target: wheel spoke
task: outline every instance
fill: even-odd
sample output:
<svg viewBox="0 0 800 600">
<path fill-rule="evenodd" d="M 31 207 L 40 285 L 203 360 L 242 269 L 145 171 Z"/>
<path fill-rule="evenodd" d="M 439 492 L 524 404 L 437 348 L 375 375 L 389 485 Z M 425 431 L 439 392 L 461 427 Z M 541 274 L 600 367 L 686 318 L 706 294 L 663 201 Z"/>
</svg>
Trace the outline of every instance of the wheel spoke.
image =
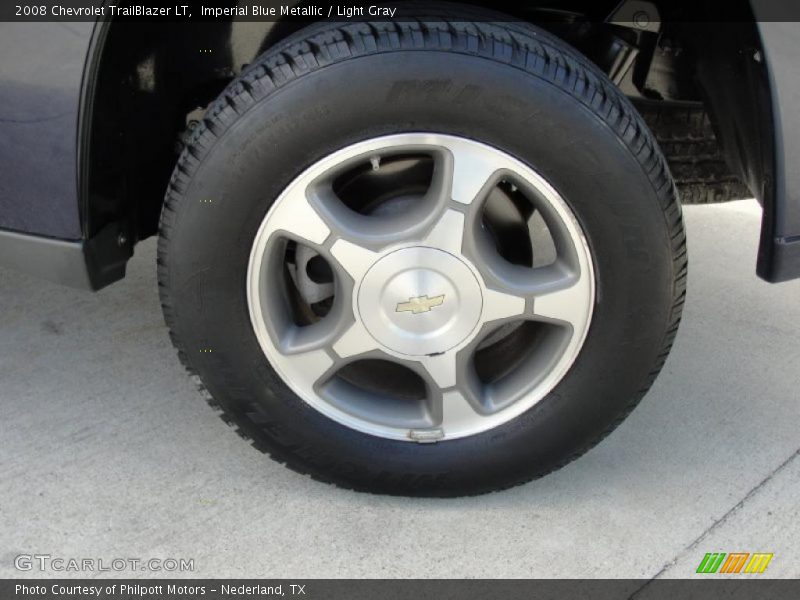
<svg viewBox="0 0 800 600">
<path fill-rule="evenodd" d="M 456 255 L 461 254 L 464 232 L 464 224 L 465 218 L 463 214 L 455 210 L 447 209 L 422 243 L 427 246 L 438 248 Z"/>
<path fill-rule="evenodd" d="M 533 311 L 535 318 L 557 321 L 569 324 L 574 327 L 586 322 L 591 311 L 591 284 L 588 277 L 581 276 L 571 281 L 567 286 L 562 285 L 551 291 L 534 294 Z"/>
<path fill-rule="evenodd" d="M 330 229 L 321 215 L 317 212 L 309 201 L 304 187 L 294 186 L 286 190 L 285 197 L 274 205 L 274 216 L 270 217 L 271 222 L 280 223 L 281 229 L 290 233 L 300 239 L 319 245 L 323 244 L 330 234 Z"/>
<path fill-rule="evenodd" d="M 446 436 L 450 430 L 456 430 L 466 425 L 472 424 L 475 420 L 481 416 L 467 400 L 463 394 L 457 390 L 453 390 L 444 393 L 442 399 L 442 421 L 440 426 Z"/>
<path fill-rule="evenodd" d="M 379 348 L 378 344 L 366 329 L 361 321 L 357 319 L 339 338 L 332 346 L 335 353 L 342 358 L 346 358 L 369 352 Z"/>
<path fill-rule="evenodd" d="M 379 254 L 344 239 L 338 239 L 332 246 L 330 252 L 346 272 L 357 282 L 361 280 L 372 265 L 373 265 Z"/>
<path fill-rule="evenodd" d="M 487 289 L 484 291 L 482 319 L 484 323 L 497 320 L 519 316 L 524 314 L 526 303 L 525 298 L 516 294 Z"/>
<path fill-rule="evenodd" d="M 457 202 L 464 204 L 470 204 L 486 191 L 494 174 L 505 165 L 497 156 L 487 154 L 486 152 L 465 140 L 459 140 L 451 139 L 447 145 L 453 156 L 451 196 Z"/>
<path fill-rule="evenodd" d="M 303 381 L 315 384 L 328 372 L 334 364 L 334 360 L 325 351 L 320 349 L 300 354 L 294 354 L 289 356 L 283 355 L 279 356 L 275 366 L 282 376 L 288 381 Z"/>
<path fill-rule="evenodd" d="M 456 352 L 449 352 L 437 355 L 421 357 L 419 360 L 435 384 L 442 390 L 454 387 L 457 381 L 457 375 Z"/>
</svg>

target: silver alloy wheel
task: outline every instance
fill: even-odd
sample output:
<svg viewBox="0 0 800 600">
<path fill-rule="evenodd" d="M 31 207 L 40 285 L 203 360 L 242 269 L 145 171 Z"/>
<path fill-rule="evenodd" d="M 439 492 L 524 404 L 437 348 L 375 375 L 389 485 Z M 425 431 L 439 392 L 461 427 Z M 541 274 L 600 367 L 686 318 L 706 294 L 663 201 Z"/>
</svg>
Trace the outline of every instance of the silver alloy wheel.
<svg viewBox="0 0 800 600">
<path fill-rule="evenodd" d="M 465 138 L 429 133 L 410 133 L 380 137 L 351 145 L 320 160 L 295 179 L 275 201 L 258 229 L 250 256 L 247 287 L 250 316 L 258 340 L 270 364 L 297 395 L 321 413 L 351 429 L 390 439 L 423 442 L 455 439 L 486 431 L 514 419 L 544 398 L 567 373 L 581 349 L 591 321 L 595 288 L 593 266 L 587 242 L 573 213 L 554 188 L 528 166 L 498 149 Z M 551 257 L 541 265 L 509 261 L 499 250 L 503 235 L 492 235 L 493 226 L 487 226 L 486 205 L 500 187 L 507 206 L 530 202 L 532 217 L 522 216 L 534 248 L 538 234 L 546 230 Z M 373 176 L 395 185 L 407 173 L 419 173 L 419 164 L 428 165 L 430 177 L 422 187 L 415 184 L 392 196 L 382 187 L 377 208 L 356 208 L 341 198 L 348 182 Z M 308 277 L 314 261 L 328 276 Z M 484 366 L 493 354 L 501 357 L 490 374 Z M 352 196 L 364 198 L 364 188 L 354 184 Z M 512 347 L 513 360 L 502 349 Z"/>
</svg>

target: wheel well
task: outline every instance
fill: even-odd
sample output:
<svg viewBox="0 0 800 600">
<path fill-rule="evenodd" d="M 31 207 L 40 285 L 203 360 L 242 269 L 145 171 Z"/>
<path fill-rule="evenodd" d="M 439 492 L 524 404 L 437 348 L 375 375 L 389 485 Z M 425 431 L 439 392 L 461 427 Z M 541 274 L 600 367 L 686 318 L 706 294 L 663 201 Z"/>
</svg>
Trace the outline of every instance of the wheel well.
<svg viewBox="0 0 800 600">
<path fill-rule="evenodd" d="M 254 57 L 306 24 L 288 21 L 268 22 L 213 21 L 175 24 L 112 21 L 100 24 L 90 69 L 81 136 L 81 191 L 84 234 L 89 239 L 111 224 L 125 231 L 130 244 L 155 234 L 165 191 L 182 145 L 181 137 L 215 97 Z M 724 148 L 729 167 L 758 196 L 771 175 L 773 136 L 768 89 L 759 38 L 747 0 L 730 0 L 725 11 L 743 15 L 739 22 L 709 23 L 715 3 L 708 0 L 694 2 L 690 13 L 667 0 L 653 2 L 606 0 L 543 0 L 516 4 L 508 13 L 543 27 L 576 47 L 598 65 L 635 102 L 704 107 Z M 654 17 L 646 28 L 620 23 L 624 18 L 619 11 L 626 7 L 650 12 Z M 491 4 L 486 0 L 470 4 Z"/>
</svg>

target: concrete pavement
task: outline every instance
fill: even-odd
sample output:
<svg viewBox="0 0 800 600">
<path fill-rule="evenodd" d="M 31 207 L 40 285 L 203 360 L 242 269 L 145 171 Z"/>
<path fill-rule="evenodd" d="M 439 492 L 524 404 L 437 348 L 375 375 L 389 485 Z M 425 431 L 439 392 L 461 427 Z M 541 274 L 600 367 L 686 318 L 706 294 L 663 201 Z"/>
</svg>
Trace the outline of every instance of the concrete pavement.
<svg viewBox="0 0 800 600">
<path fill-rule="evenodd" d="M 194 558 L 196 577 L 691 577 L 705 552 L 775 552 L 765 576 L 800 577 L 800 281 L 773 286 L 756 279 L 754 268 L 760 213 L 756 203 L 749 201 L 686 209 L 690 254 L 690 287 L 682 328 L 664 371 L 643 403 L 614 434 L 583 458 L 545 479 L 505 492 L 470 499 L 418 500 L 373 496 L 339 490 L 294 473 L 264 457 L 235 435 L 207 406 L 179 364 L 164 328 L 157 298 L 153 239 L 139 246 L 125 280 L 95 295 L 63 288 L 10 271 L 0 271 L 0 577 L 40 576 L 39 571 L 19 572 L 13 566 L 15 555 L 41 553 L 67 558 Z M 122 571 L 121 576 L 153 576 L 159 573 Z"/>
</svg>

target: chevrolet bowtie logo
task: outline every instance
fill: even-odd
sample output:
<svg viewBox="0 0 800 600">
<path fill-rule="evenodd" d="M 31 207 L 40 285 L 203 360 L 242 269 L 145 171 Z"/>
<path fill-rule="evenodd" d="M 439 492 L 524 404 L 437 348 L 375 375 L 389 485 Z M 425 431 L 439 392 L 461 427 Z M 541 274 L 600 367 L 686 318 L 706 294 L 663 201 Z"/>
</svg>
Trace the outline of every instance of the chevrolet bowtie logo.
<svg viewBox="0 0 800 600">
<path fill-rule="evenodd" d="M 410 298 L 409 301 L 398 303 L 396 308 L 396 312 L 410 312 L 413 314 L 418 314 L 426 312 L 430 312 L 432 308 L 443 304 L 445 298 L 444 294 L 430 298 L 426 295 Z"/>
</svg>

